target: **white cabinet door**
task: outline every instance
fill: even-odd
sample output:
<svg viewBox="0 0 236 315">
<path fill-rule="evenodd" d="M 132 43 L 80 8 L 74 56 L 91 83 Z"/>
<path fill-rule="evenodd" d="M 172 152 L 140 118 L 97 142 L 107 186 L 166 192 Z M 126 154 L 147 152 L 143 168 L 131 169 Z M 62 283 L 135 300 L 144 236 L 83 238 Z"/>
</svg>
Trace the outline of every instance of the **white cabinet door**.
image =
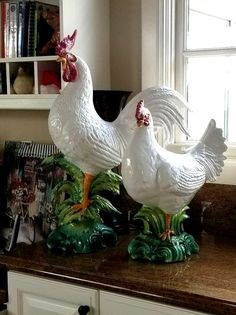
<svg viewBox="0 0 236 315">
<path fill-rule="evenodd" d="M 15 272 L 8 272 L 8 292 L 9 296 L 8 309 L 8 315 L 78 315 L 78 307 L 81 305 L 88 305 L 90 309 L 89 315 L 99 315 L 98 291 L 91 289 L 69 284 L 67 283 L 37 277 Z"/>
<path fill-rule="evenodd" d="M 101 291 L 100 294 L 100 315 L 143 315 L 200 315 L 204 315 L 203 313 L 191 311 L 177 307 L 162 304 L 153 302 L 118 294 Z"/>
</svg>

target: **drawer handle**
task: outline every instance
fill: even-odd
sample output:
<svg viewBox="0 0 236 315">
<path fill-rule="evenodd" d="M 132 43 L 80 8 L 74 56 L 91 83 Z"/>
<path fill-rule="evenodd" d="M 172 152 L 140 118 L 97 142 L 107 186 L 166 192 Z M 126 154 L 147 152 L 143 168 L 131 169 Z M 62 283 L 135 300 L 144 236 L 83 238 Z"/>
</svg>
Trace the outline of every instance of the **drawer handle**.
<svg viewBox="0 0 236 315">
<path fill-rule="evenodd" d="M 87 315 L 89 313 L 90 309 L 91 308 L 87 305 L 81 305 L 78 309 L 78 311 L 79 315 Z"/>
</svg>

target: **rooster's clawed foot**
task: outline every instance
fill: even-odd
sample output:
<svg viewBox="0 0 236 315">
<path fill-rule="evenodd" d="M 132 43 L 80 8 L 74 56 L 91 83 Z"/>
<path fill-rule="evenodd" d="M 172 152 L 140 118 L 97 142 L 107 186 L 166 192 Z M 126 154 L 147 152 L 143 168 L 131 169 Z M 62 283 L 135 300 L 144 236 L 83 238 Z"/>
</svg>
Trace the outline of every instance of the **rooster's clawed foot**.
<svg viewBox="0 0 236 315">
<path fill-rule="evenodd" d="M 83 200 L 80 204 L 76 204 L 72 206 L 73 211 L 76 213 L 76 212 L 80 212 L 82 215 L 91 203 L 92 202 L 88 199 L 85 200 Z"/>
<path fill-rule="evenodd" d="M 173 230 L 169 229 L 167 229 L 160 235 L 160 239 L 161 237 L 162 241 L 169 240 L 171 239 L 171 236 L 175 234 Z"/>
</svg>

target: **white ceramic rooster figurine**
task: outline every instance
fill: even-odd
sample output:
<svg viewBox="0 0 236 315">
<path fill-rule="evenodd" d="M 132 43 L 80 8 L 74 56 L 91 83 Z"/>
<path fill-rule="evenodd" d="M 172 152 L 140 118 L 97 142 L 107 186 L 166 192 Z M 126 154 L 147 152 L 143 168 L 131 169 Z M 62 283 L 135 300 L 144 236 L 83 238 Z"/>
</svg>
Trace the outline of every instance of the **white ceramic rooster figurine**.
<svg viewBox="0 0 236 315">
<path fill-rule="evenodd" d="M 187 133 L 183 126 L 183 118 L 179 112 L 178 108 L 187 106 L 185 101 L 182 96 L 172 89 L 164 88 L 150 88 L 143 91 L 131 100 L 121 112 L 117 119 L 113 122 L 109 122 L 102 120 L 95 110 L 93 102 L 93 88 L 91 75 L 88 65 L 80 58 L 73 55 L 69 52 L 75 42 L 76 30 L 72 36 L 68 36 L 61 41 L 56 48 L 56 52 L 59 56 L 58 60 L 62 62 L 63 68 L 63 78 L 68 84 L 54 102 L 50 111 L 49 118 L 49 131 L 54 142 L 66 157 L 69 160 L 79 167 L 85 173 L 84 186 L 83 201 L 79 204 L 73 207 L 75 211 L 82 211 L 86 209 L 90 203 L 89 196 L 89 189 L 94 176 L 100 172 L 111 169 L 120 164 L 123 155 L 132 132 L 136 123 L 135 118 L 136 104 L 140 99 L 144 99 L 147 106 L 152 113 L 155 127 L 166 125 L 166 136 L 170 135 L 174 124 L 178 125 L 182 132 Z"/>
<path fill-rule="evenodd" d="M 148 206 L 160 208 L 166 215 L 166 228 L 162 236 L 162 240 L 169 239 L 174 232 L 170 226 L 171 216 L 184 208 L 190 201 L 207 180 L 214 181 L 221 171 L 224 164 L 225 157 L 223 154 L 227 148 L 224 142 L 225 140 L 222 135 L 222 130 L 216 127 L 215 121 L 211 120 L 204 134 L 199 142 L 186 153 L 182 154 L 173 153 L 163 148 L 157 143 L 154 132 L 152 115 L 148 109 L 144 107 L 144 102 L 140 101 L 137 106 L 136 114 L 137 126 L 132 138 L 128 145 L 123 157 L 121 171 L 124 185 L 128 193 L 135 201 Z"/>
</svg>

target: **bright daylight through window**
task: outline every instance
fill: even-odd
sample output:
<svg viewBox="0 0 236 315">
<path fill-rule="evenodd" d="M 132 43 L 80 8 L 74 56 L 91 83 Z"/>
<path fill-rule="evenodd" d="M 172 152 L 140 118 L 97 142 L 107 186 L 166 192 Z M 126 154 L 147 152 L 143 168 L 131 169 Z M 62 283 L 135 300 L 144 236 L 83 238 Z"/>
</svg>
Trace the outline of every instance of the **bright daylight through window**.
<svg viewBox="0 0 236 315">
<path fill-rule="evenodd" d="M 189 132 L 191 136 L 190 140 L 196 140 L 200 138 L 210 119 L 214 118 L 218 126 L 222 128 L 225 136 L 229 144 L 236 144 L 236 127 L 235 123 L 236 111 L 236 0 L 189 0 L 183 2 L 181 13 L 177 18 L 177 23 L 179 18 L 184 21 L 182 27 L 184 36 L 180 40 L 182 49 L 179 50 L 179 58 L 182 58 L 182 73 L 181 78 L 183 82 L 183 91 L 184 91 L 193 111 L 188 113 L 187 118 Z"/>
</svg>

